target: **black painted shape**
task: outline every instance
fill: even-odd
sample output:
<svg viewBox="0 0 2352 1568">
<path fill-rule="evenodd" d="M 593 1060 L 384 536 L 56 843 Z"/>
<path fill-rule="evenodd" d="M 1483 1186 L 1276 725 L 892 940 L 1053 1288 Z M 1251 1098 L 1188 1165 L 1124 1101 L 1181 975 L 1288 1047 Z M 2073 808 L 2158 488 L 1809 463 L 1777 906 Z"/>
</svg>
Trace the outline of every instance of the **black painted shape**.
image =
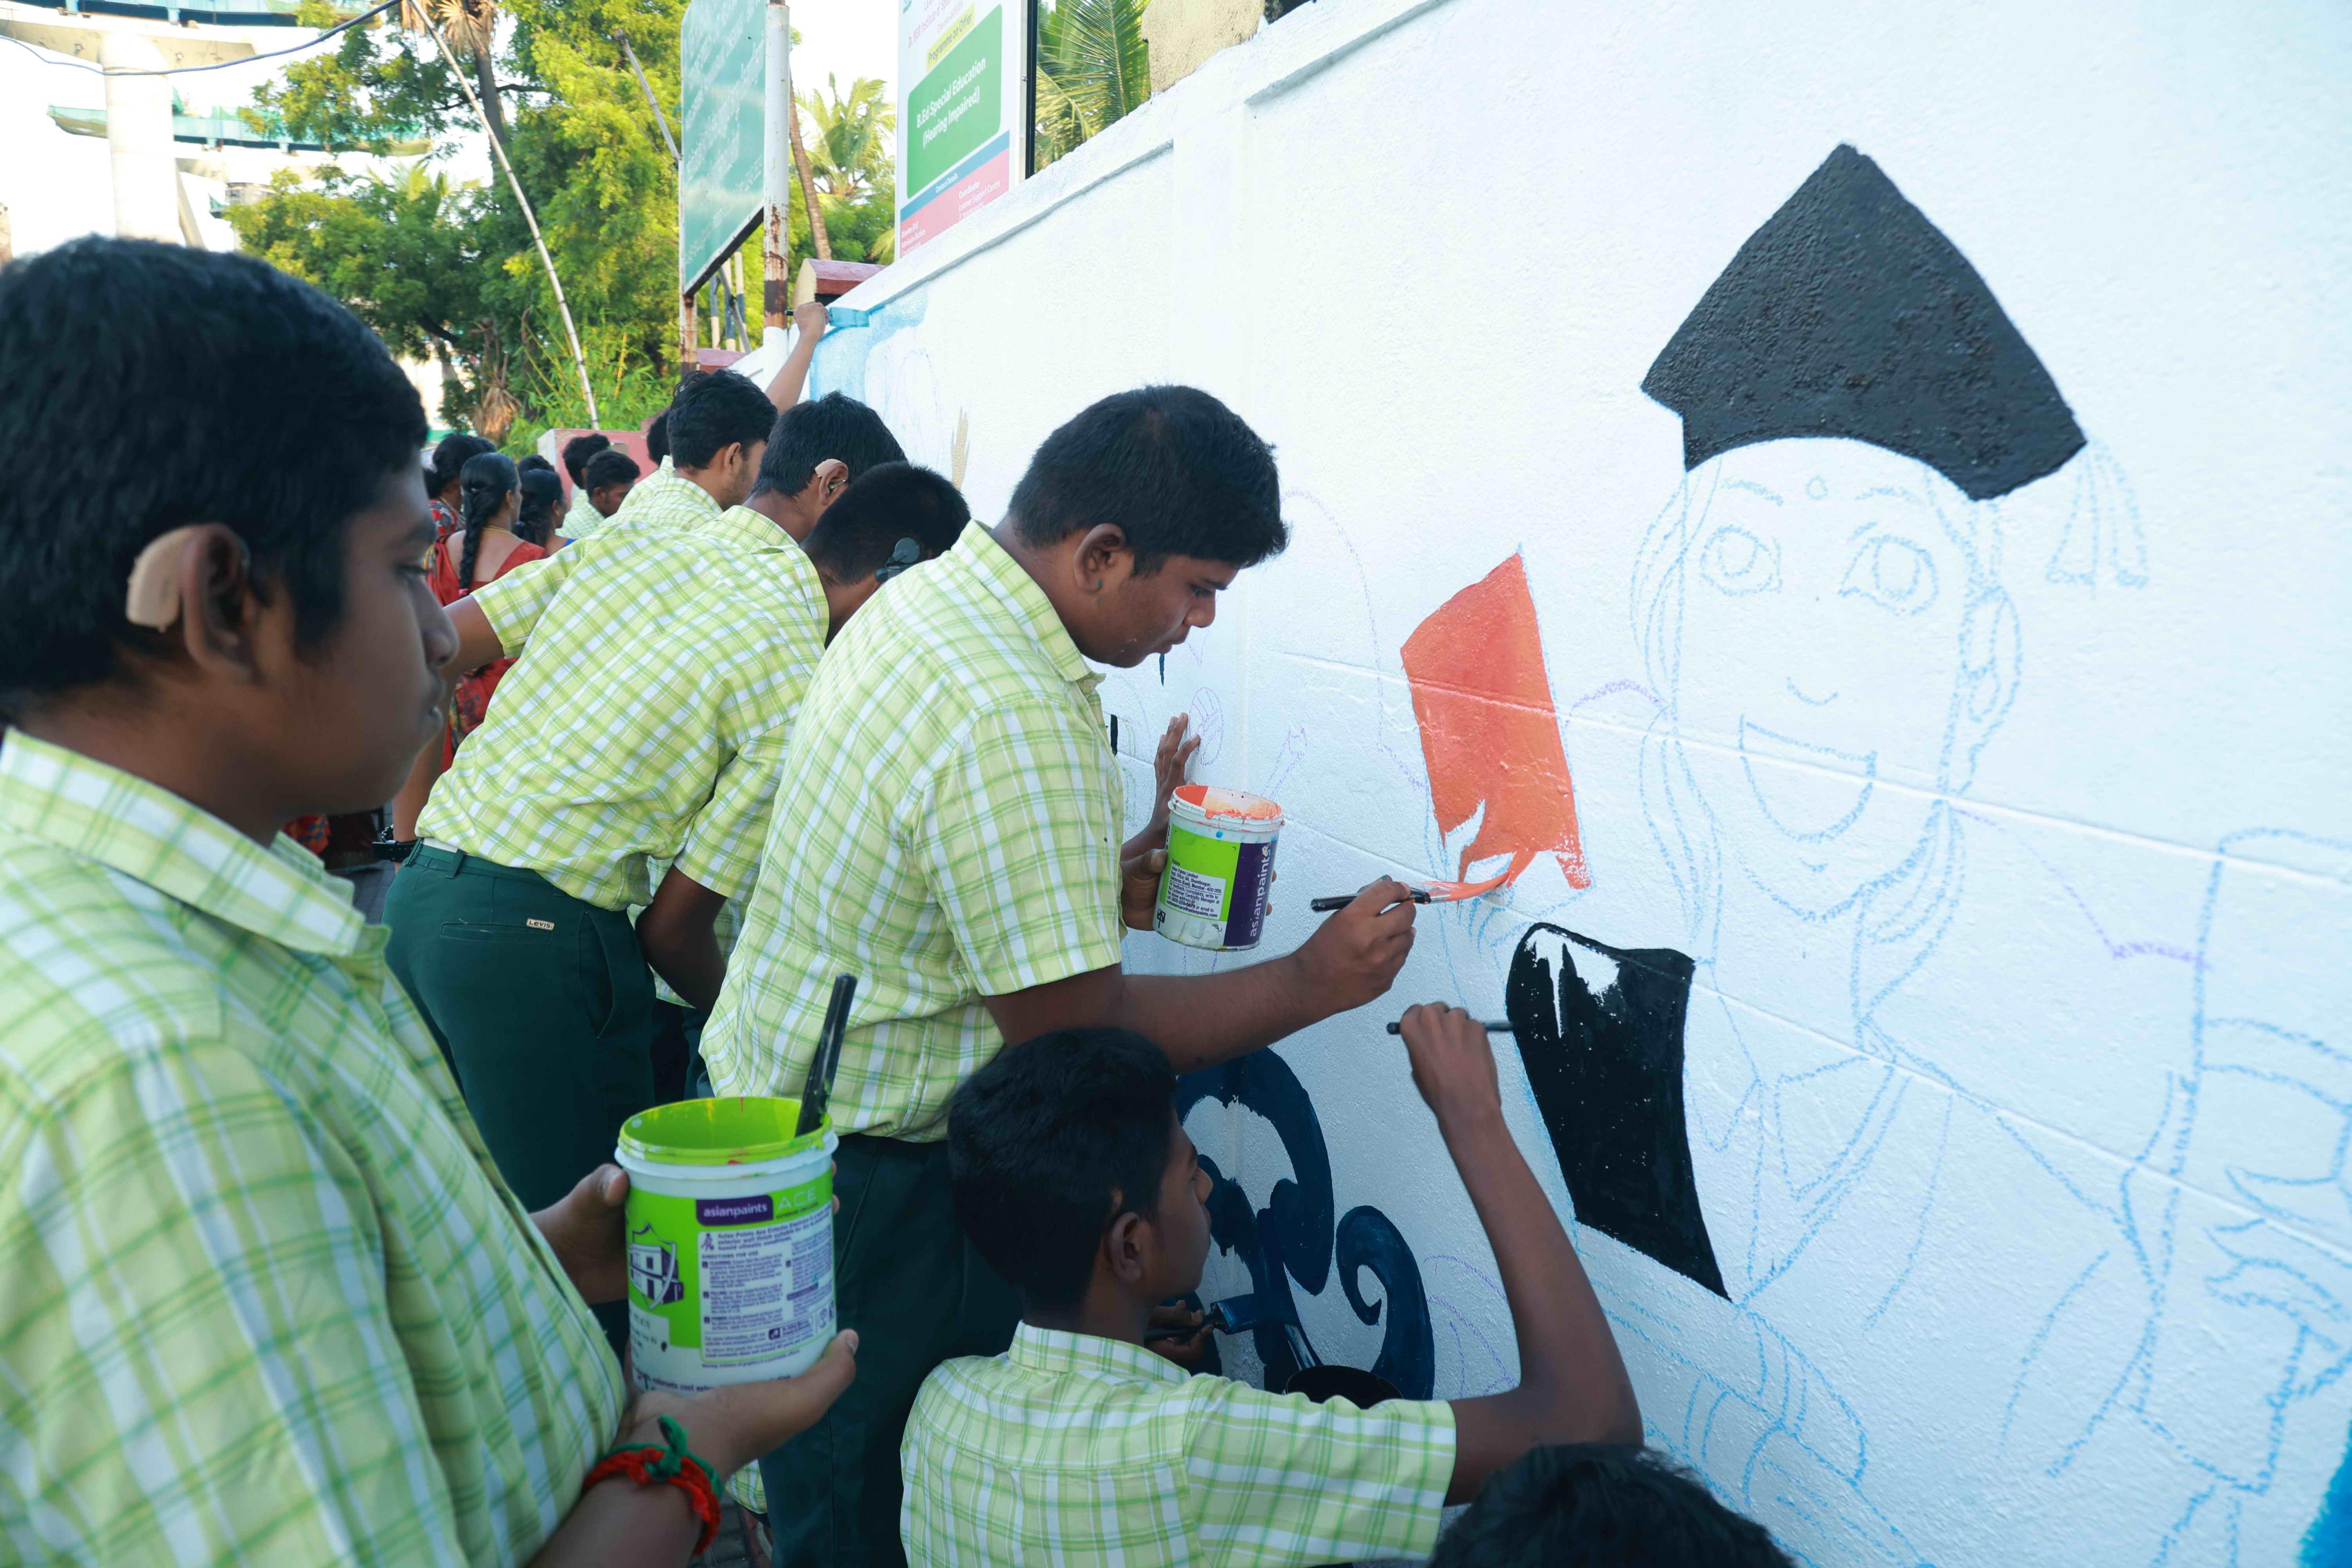
<svg viewBox="0 0 2352 1568">
<path fill-rule="evenodd" d="M 1370 1371 L 1394 1385 L 1405 1398 L 1423 1400 L 1433 1396 L 1433 1333 L 1422 1278 L 1411 1248 L 1381 1210 L 1360 1205 L 1340 1218 L 1336 1232 L 1335 1256 L 1340 1284 L 1359 1321 L 1369 1325 L 1379 1321 L 1385 1305 L 1389 1321 L 1381 1351 Z M 1383 1289 L 1384 1303 L 1370 1303 L 1359 1290 L 1358 1269 L 1369 1269 Z"/>
<path fill-rule="evenodd" d="M 1620 950 L 1546 923 L 1524 933 L 1511 962 L 1505 1008 L 1580 1221 L 1631 1246 L 1719 1295 L 1726 1294 L 1696 1191 L 1684 1104 L 1684 1027 L 1695 963 L 1673 950 Z M 1534 940 L 1545 932 L 1615 962 L 1617 979 L 1596 996 L 1571 960 L 1558 976 Z"/>
<path fill-rule="evenodd" d="M 1650 368 L 1642 389 L 1683 416 L 1686 469 L 1742 445 L 1786 437 L 1847 437 L 1927 461 L 1975 500 L 1996 497 L 2056 470 L 2084 445 L 2084 437 L 2052 378 L 1972 266 L 1866 155 L 1842 144 L 1741 247 Z"/>
</svg>

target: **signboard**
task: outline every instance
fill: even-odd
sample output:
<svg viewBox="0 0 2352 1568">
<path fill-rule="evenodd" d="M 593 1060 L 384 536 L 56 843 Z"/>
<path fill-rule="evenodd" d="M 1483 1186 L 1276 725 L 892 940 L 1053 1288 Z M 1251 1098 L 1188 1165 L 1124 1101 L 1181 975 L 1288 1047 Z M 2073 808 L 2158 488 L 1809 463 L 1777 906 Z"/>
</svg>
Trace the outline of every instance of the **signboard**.
<svg viewBox="0 0 2352 1568">
<path fill-rule="evenodd" d="M 902 257 L 1010 189 L 1024 176 L 1029 130 L 1026 74 L 1029 54 L 1026 0 L 900 0 L 900 36 L 898 184 L 898 254 Z"/>
<path fill-rule="evenodd" d="M 763 128 L 765 103 L 765 0 L 690 0 L 681 26 L 682 142 L 678 189 L 679 274 L 681 293 L 698 286 L 761 220 L 763 204 Z"/>
</svg>

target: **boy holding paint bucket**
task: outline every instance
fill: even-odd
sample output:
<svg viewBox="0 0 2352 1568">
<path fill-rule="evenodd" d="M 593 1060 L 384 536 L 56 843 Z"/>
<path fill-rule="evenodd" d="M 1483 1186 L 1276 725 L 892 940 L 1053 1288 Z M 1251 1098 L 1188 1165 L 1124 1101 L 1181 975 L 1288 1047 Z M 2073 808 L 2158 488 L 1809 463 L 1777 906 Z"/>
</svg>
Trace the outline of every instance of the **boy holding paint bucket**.
<svg viewBox="0 0 2352 1568">
<path fill-rule="evenodd" d="M 832 1100 L 844 1215 L 835 1234 L 841 1321 L 861 1327 L 869 1347 L 858 1390 L 824 1424 L 762 1465 L 785 1563 L 898 1562 L 898 1437 L 920 1380 L 943 1358 L 1003 1350 L 1019 1312 L 1011 1290 L 971 1248 L 954 1220 L 943 1142 L 950 1096 L 1005 1044 L 1063 1027 L 1115 1024 L 1149 1033 L 1184 1070 L 1229 1059 L 1382 994 L 1411 949 L 1413 910 L 1402 884 L 1378 881 L 1286 957 L 1202 976 L 1127 975 L 1120 967 L 1123 924 L 1150 929 L 1150 900 L 1122 900 L 1120 786 L 1088 660 L 1131 668 L 1213 622 L 1217 593 L 1286 543 L 1273 454 L 1243 420 L 1212 396 L 1186 387 L 1151 387 L 1099 401 L 1045 440 L 996 529 L 970 526 L 951 552 L 877 602 L 830 650 L 803 705 L 743 932 L 702 1046 L 720 1093 L 792 1094 L 806 1071 L 832 976 L 861 977 Z"/>
<path fill-rule="evenodd" d="M 0 1428 L 10 1436 L 0 1490 L 0 1560 L 24 1562 L 683 1563 L 700 1534 L 691 1485 L 583 1480 L 615 1437 L 665 1444 L 664 1414 L 721 1474 L 808 1422 L 853 1376 L 849 1343 L 799 1379 L 625 1405 L 620 1372 L 584 1305 L 623 1289 L 622 1175 L 607 1167 L 530 1215 L 499 1178 L 443 1064 L 341 884 L 276 830 L 288 818 L 381 803 L 437 727 L 454 637 L 425 579 L 433 530 L 415 457 L 425 429 L 418 397 L 374 337 L 327 298 L 251 258 L 92 237 L 0 269 L 0 443 L 66 455 L 0 493 Z"/>
<path fill-rule="evenodd" d="M 716 924 L 723 904 L 748 892 L 777 773 L 803 692 L 828 641 L 891 573 L 949 548 L 970 514 L 945 478 L 905 464 L 882 464 L 840 493 L 800 543 L 770 511 L 740 505 L 692 532 L 648 526 L 600 532 L 551 558 L 548 574 L 505 593 L 505 578 L 473 595 L 475 607 L 521 656 L 502 681 L 499 700 L 435 790 L 418 824 L 421 839 L 388 900 L 389 960 L 446 1049 L 499 1165 L 526 1203 L 547 1203 L 610 1155 L 623 1122 L 653 1102 L 654 973 L 698 1008 L 713 1000 L 725 961 Z M 781 426 L 818 410 L 803 404 Z"/>
<path fill-rule="evenodd" d="M 1118 1562 L 1129 1568 L 1210 1561 L 1262 1567 L 1428 1553 L 1445 1505 L 1469 1501 L 1494 1473 L 1540 1444 L 1642 1441 L 1640 1412 L 1609 1326 L 1563 1227 L 1506 1126 L 1486 1030 L 1462 1011 L 1433 1004 L 1407 1010 L 1401 1026 L 1412 1072 L 1492 1246 L 1517 1338 L 1519 1385 L 1504 1394 L 1450 1401 L 1311 1402 L 1219 1377 L 1191 1377 L 1143 1344 L 1156 1303 L 1198 1289 L 1210 1245 L 1209 1178 L 1175 1113 L 1175 1077 L 1163 1052 L 1138 1033 L 1103 1027 L 1061 1031 L 1008 1048 L 956 1092 L 948 1133 L 956 1210 L 975 1247 L 1021 1296 L 1024 1321 L 1007 1353 L 950 1361 L 930 1374 L 905 1431 L 903 1538 L 911 1563 Z"/>
</svg>

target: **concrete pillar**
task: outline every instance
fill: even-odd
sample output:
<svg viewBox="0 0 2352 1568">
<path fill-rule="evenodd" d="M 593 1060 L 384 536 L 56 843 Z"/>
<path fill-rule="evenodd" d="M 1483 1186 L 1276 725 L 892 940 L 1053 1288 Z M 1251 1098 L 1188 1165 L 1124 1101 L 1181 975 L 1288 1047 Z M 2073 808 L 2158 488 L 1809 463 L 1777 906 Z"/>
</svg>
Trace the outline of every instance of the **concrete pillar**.
<svg viewBox="0 0 2352 1568">
<path fill-rule="evenodd" d="M 172 77 L 112 74 L 127 70 L 157 70 L 167 63 L 154 37 L 127 29 L 108 29 L 98 36 L 100 61 L 110 71 L 105 79 L 116 232 L 119 237 L 182 241 L 181 200 L 172 124 Z"/>
</svg>

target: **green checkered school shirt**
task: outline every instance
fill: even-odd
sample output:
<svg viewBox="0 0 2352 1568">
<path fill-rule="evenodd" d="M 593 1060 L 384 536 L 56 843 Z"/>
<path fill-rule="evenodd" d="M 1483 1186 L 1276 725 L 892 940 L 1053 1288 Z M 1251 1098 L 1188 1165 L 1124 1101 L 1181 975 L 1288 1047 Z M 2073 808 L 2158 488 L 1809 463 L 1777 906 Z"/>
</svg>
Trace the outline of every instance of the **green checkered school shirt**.
<svg viewBox="0 0 2352 1568">
<path fill-rule="evenodd" d="M 498 1173 L 433 1041 L 386 971 L 383 931 L 362 923 L 346 888 L 285 837 L 265 849 L 161 787 L 14 731 L 0 748 L 0 1560 L 20 1563 L 508 1563 L 529 1558 L 574 1503 L 586 1469 L 614 1438 L 624 1394 L 618 1368 L 591 1315 Z"/>
<path fill-rule="evenodd" d="M 721 508 L 700 486 L 677 473 L 672 458 L 665 458 L 656 470 L 633 485 L 620 508 L 608 519 L 596 511 L 583 491 L 578 491 L 557 531 L 569 542 L 578 542 L 624 522 L 646 522 L 689 531 L 699 529 L 719 515 Z"/>
<path fill-rule="evenodd" d="M 608 530 L 478 589 L 473 597 L 517 662 L 502 679 L 482 727 L 467 737 L 433 791 L 418 824 L 422 835 L 504 866 L 535 870 L 563 892 L 614 911 L 650 900 L 653 864 L 673 860 L 699 884 L 732 900 L 749 893 L 792 721 L 824 650 L 829 616 L 818 573 L 800 545 L 764 515 L 736 507 L 690 534 L 666 526 Z"/>
<path fill-rule="evenodd" d="M 1055 1563 L 1061 1568 L 1261 1568 L 1427 1554 L 1435 1543 L 1456 1449 L 1453 1413 L 1448 1403 L 1390 1400 L 1366 1411 L 1342 1399 L 1320 1405 L 1215 1376 L 1194 1377 L 1138 1344 L 1021 1324 L 1004 1355 L 950 1360 L 930 1373 L 920 1391 L 902 1439 L 901 1538 L 910 1564 Z"/>
<path fill-rule="evenodd" d="M 701 1049 L 721 1094 L 797 1094 L 815 1047 L 835 975 L 853 973 L 860 980 L 830 1102 L 836 1129 L 920 1142 L 940 1139 L 950 1095 L 1004 1043 L 981 1000 L 1118 963 L 1122 929 L 1118 906 L 1121 792 L 1091 671 L 1042 589 L 982 526 L 970 524 L 951 552 L 890 582 L 842 632 L 811 685 L 782 774 L 759 876 Z"/>
</svg>

